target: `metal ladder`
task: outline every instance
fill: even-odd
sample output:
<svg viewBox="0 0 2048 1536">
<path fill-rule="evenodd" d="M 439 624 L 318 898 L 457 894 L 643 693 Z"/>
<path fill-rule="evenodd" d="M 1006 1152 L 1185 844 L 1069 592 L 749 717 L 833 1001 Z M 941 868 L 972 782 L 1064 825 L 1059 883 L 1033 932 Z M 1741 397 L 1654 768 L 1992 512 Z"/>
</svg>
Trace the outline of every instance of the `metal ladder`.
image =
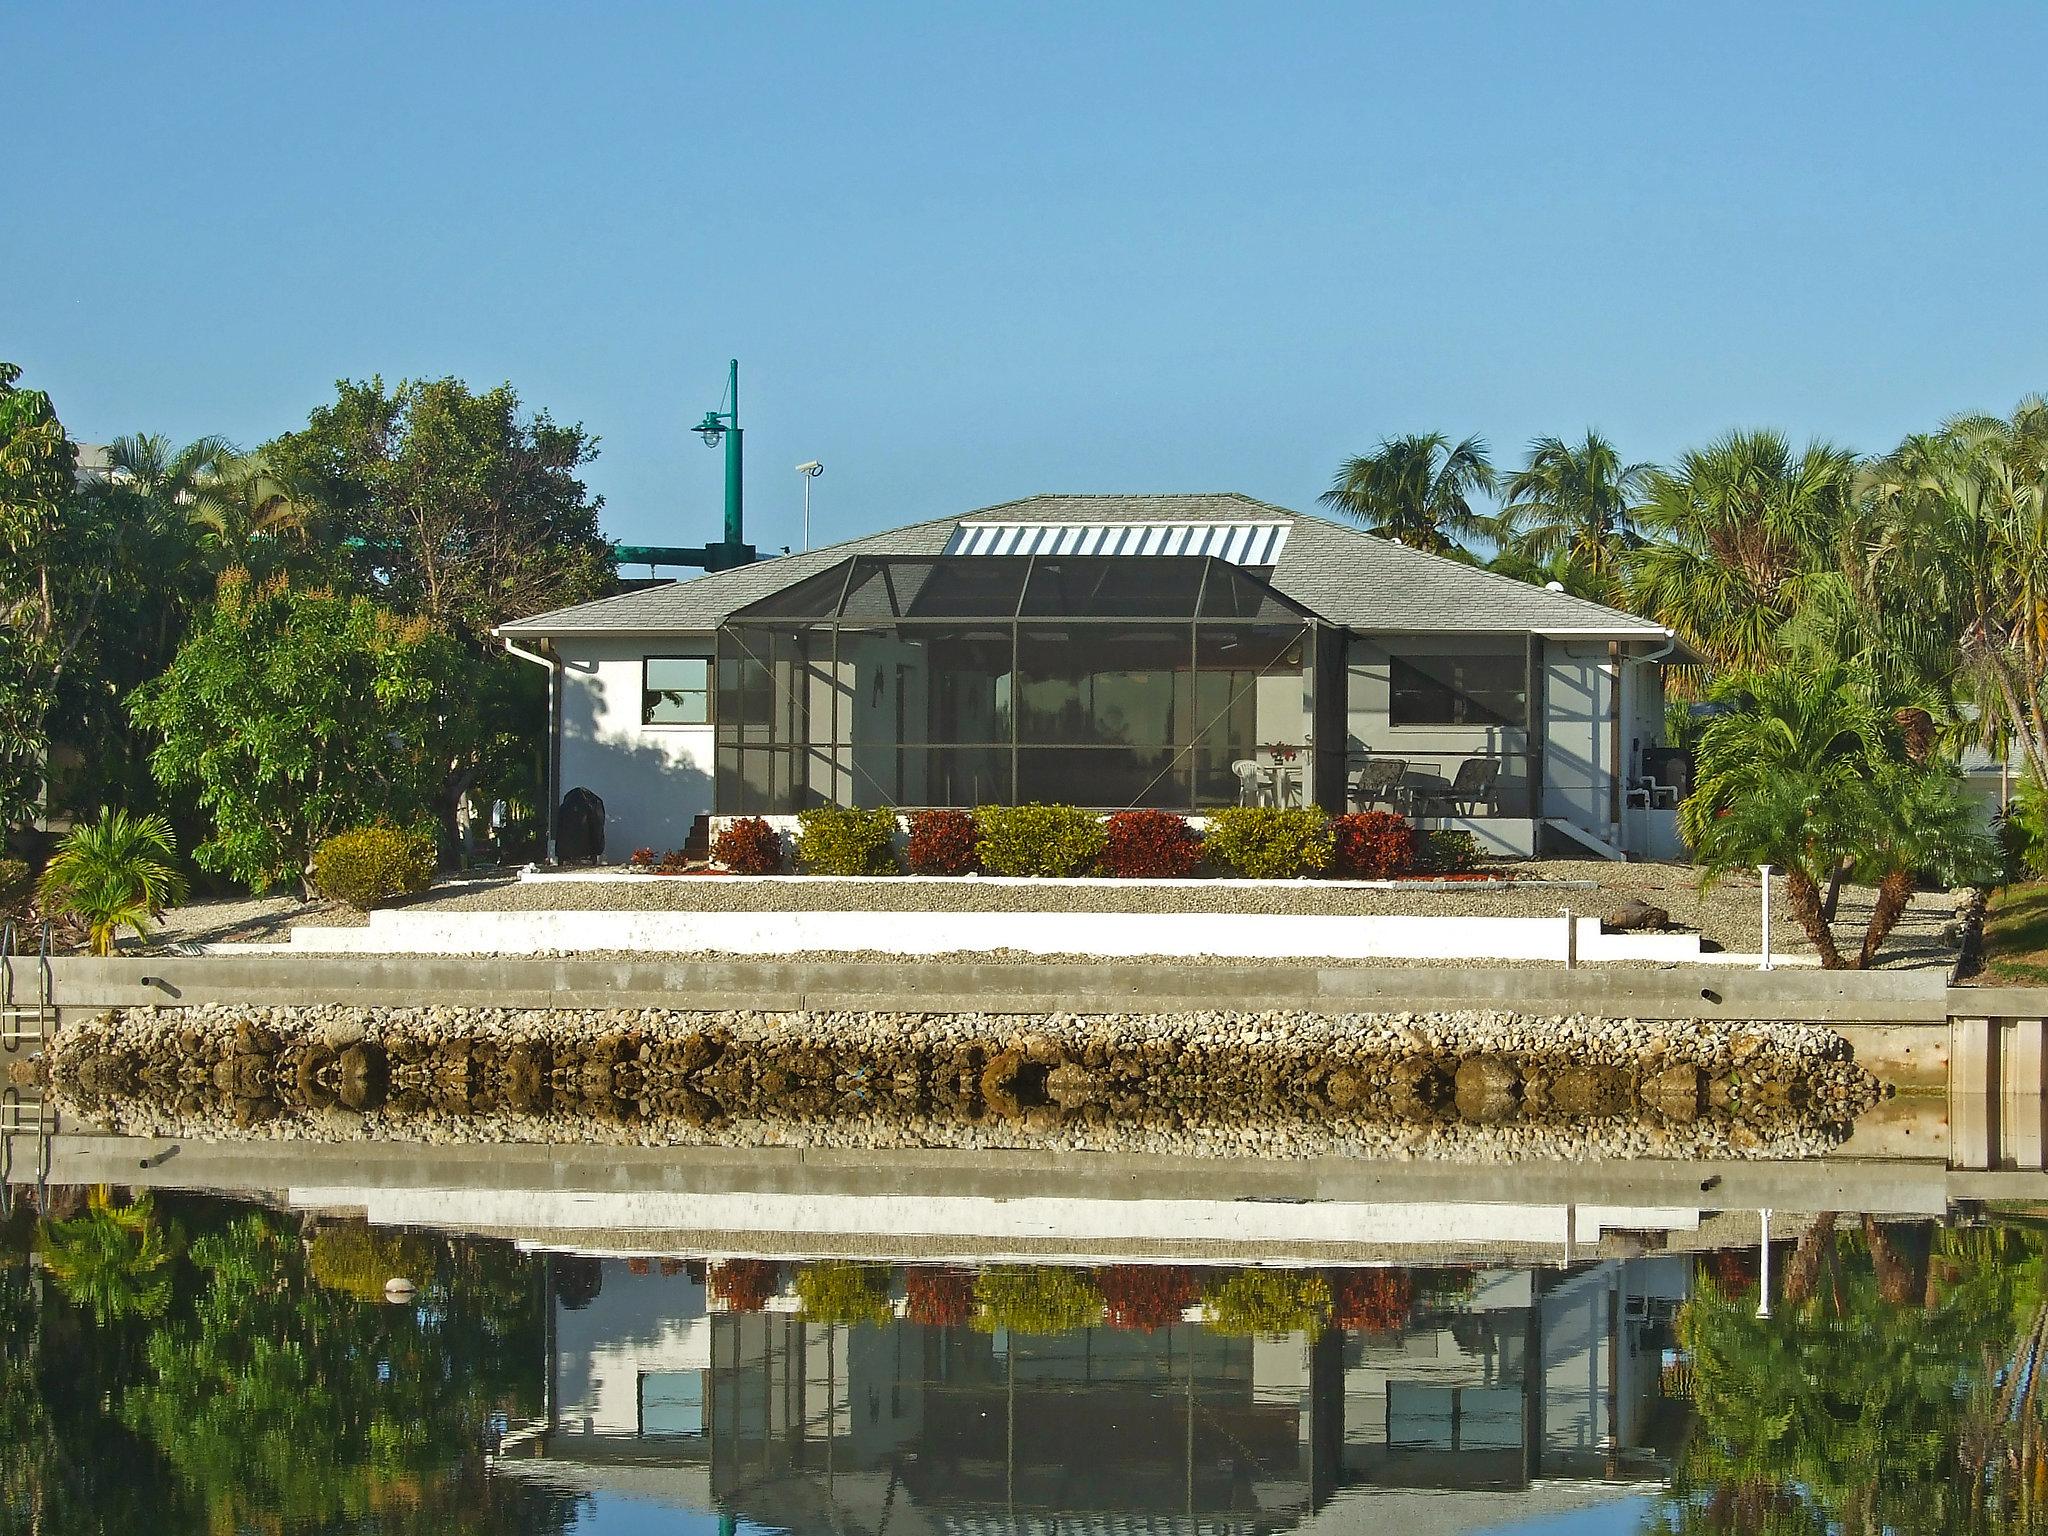
<svg viewBox="0 0 2048 1536">
<path fill-rule="evenodd" d="M 56 1032 L 57 1012 L 52 996 L 51 931 L 49 924 L 41 924 L 35 960 L 35 1002 L 22 1001 L 19 958 L 16 954 L 15 925 L 11 921 L 0 925 L 0 1053 L 15 1054 L 26 1044 L 42 1045 Z"/>
</svg>

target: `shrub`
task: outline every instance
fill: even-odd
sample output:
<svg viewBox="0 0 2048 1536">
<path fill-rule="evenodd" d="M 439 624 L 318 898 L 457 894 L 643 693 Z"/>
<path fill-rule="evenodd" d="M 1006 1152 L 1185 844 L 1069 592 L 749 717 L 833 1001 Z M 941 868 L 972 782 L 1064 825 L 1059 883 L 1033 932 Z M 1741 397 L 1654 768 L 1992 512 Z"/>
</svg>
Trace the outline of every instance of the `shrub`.
<svg viewBox="0 0 2048 1536">
<path fill-rule="evenodd" d="M 1070 806 L 1030 804 L 1016 807 L 982 806 L 974 813 L 979 831 L 976 852 L 982 868 L 999 875 L 1068 877 L 1088 874 L 1095 869 L 1107 838 L 1100 818 L 1091 812 Z"/>
<path fill-rule="evenodd" d="M 434 1247 L 428 1240 L 411 1233 L 380 1231 L 357 1219 L 323 1225 L 310 1242 L 307 1257 L 308 1274 L 320 1287 L 370 1302 L 382 1302 L 387 1280 L 402 1277 L 424 1290 L 434 1279 L 436 1267 Z"/>
<path fill-rule="evenodd" d="M 889 1271 L 883 1266 L 842 1261 L 819 1261 L 801 1265 L 795 1278 L 795 1289 L 803 1317 L 809 1322 L 836 1326 L 879 1325 L 888 1323 L 893 1315 L 888 1296 Z"/>
<path fill-rule="evenodd" d="M 1390 1268 L 1340 1270 L 1333 1278 L 1332 1324 L 1340 1329 L 1370 1333 L 1395 1333 L 1405 1326 L 1413 1298 L 1413 1285 L 1406 1270 Z"/>
<path fill-rule="evenodd" d="M 742 817 L 730 823 L 716 838 L 712 849 L 714 861 L 731 872 L 749 875 L 764 875 L 780 872 L 783 862 L 783 845 L 781 836 L 762 817 Z"/>
<path fill-rule="evenodd" d="M 906 1315 L 909 1321 L 925 1326 L 946 1328 L 966 1326 L 973 1317 L 975 1276 L 971 1271 L 939 1266 L 913 1266 L 906 1271 Z"/>
<path fill-rule="evenodd" d="M 425 891 L 431 883 L 436 867 L 436 840 L 429 829 L 403 830 L 386 825 L 364 827 L 328 838 L 316 848 L 312 881 L 318 895 L 364 912 L 397 896 Z"/>
<path fill-rule="evenodd" d="M 1318 1329 L 1330 1311 L 1330 1287 L 1320 1272 L 1249 1268 L 1232 1271 L 1210 1287 L 1204 1298 L 1208 1327 L 1215 1333 L 1234 1336 L 1280 1334 Z"/>
<path fill-rule="evenodd" d="M 1383 879 L 1407 873 L 1415 868 L 1418 855 L 1418 839 L 1414 828 L 1400 815 L 1381 810 L 1335 817 L 1330 824 L 1333 846 L 1330 867 L 1333 874 L 1350 878 Z"/>
<path fill-rule="evenodd" d="M 657 863 L 657 855 L 653 848 L 644 846 L 635 849 L 630 858 L 630 866 L 635 869 L 644 870 L 652 868 Z"/>
<path fill-rule="evenodd" d="M 975 1281 L 975 1328 L 986 1333 L 1001 1329 L 1015 1333 L 1048 1336 L 1072 1332 L 1095 1325 L 1101 1315 L 1102 1298 L 1086 1270 L 1047 1265 L 1043 1266 L 993 1266 L 980 1272 Z"/>
<path fill-rule="evenodd" d="M 79 824 L 67 833 L 41 875 L 37 893 L 46 916 L 75 919 L 85 925 L 93 955 L 112 955 L 121 929 L 131 930 L 139 939 L 147 936 L 149 923 L 160 920 L 164 908 L 184 898 L 185 885 L 173 862 L 176 856 L 175 837 L 163 817 L 104 808 L 97 822 Z"/>
<path fill-rule="evenodd" d="M 1228 807 L 1211 815 L 1206 842 L 1209 857 L 1226 869 L 1249 878 L 1286 879 L 1322 873 L 1330 861 L 1333 840 L 1327 816 L 1319 809 L 1290 807 Z"/>
<path fill-rule="evenodd" d="M 707 1276 L 707 1287 L 712 1297 L 729 1310 L 741 1313 L 760 1313 L 779 1288 L 779 1265 L 772 1261 L 738 1258 L 711 1264 Z"/>
<path fill-rule="evenodd" d="M 1424 832 L 1420 838 L 1415 868 L 1419 871 L 1436 874 L 1451 874 L 1469 872 L 1479 867 L 1480 855 L 1476 838 L 1470 832 L 1436 829 Z"/>
<path fill-rule="evenodd" d="M 1105 873 L 1122 878 L 1183 878 L 1195 872 L 1203 857 L 1203 837 L 1180 815 L 1158 810 L 1135 810 L 1113 814 L 1104 825 L 1104 846 L 1100 862 Z"/>
<path fill-rule="evenodd" d="M 928 810 L 911 814 L 905 862 L 911 873 L 923 875 L 961 875 L 974 869 L 979 834 L 974 813 L 960 810 Z"/>
<path fill-rule="evenodd" d="M 684 849 L 673 849 L 664 853 L 654 867 L 655 872 L 661 874 L 679 874 L 687 872 L 690 866 L 690 859 Z"/>
<path fill-rule="evenodd" d="M 862 876 L 892 874 L 897 872 L 893 843 L 898 823 L 896 811 L 886 807 L 871 808 L 817 807 L 801 812 L 796 855 L 800 867 L 807 873 Z"/>
<path fill-rule="evenodd" d="M 0 856 L 0 918 L 20 916 L 26 909 L 33 885 L 30 868 L 24 861 Z"/>
<path fill-rule="evenodd" d="M 1201 1289 L 1194 1273 L 1183 1266 L 1132 1264 L 1106 1266 L 1095 1273 L 1104 1301 L 1104 1322 L 1111 1328 L 1150 1332 L 1179 1323 L 1186 1308 L 1195 1302 Z"/>
</svg>

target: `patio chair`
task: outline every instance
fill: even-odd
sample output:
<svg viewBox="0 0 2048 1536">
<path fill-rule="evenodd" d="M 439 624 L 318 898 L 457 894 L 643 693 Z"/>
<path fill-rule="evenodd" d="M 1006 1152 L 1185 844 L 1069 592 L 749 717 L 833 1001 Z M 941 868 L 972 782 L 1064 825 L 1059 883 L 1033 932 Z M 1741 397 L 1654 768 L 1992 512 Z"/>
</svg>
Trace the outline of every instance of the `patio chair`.
<svg viewBox="0 0 2048 1536">
<path fill-rule="evenodd" d="M 1384 801 L 1390 809 L 1398 810 L 1402 781 L 1408 770 L 1407 760 L 1377 757 L 1367 761 L 1353 781 L 1350 797 L 1361 809 L 1369 809 L 1377 803 Z"/>
<path fill-rule="evenodd" d="M 1267 770 L 1254 759 L 1240 759 L 1232 762 L 1231 769 L 1239 784 L 1239 806 L 1251 806 L 1265 803 L 1268 796 Z"/>
<path fill-rule="evenodd" d="M 1497 785 L 1500 769 L 1499 760 L 1491 758 L 1470 758 L 1461 763 L 1454 778 L 1446 789 L 1430 797 L 1432 803 L 1468 815 L 1479 814 L 1482 809 L 1488 815 L 1498 815 L 1498 796 Z"/>
</svg>

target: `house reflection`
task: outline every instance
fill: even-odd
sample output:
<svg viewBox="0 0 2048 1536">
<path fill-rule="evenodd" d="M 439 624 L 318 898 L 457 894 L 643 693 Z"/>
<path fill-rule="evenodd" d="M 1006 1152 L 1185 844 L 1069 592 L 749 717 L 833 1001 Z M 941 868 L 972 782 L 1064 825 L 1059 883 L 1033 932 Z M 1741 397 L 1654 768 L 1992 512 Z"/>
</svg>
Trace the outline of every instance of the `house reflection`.
<svg viewBox="0 0 2048 1536">
<path fill-rule="evenodd" d="M 1479 1270 L 1456 1293 L 1421 1296 L 1399 1330 L 1231 1337 L 1190 1321 L 1149 1333 L 1096 1327 L 1047 1337 L 924 1326 L 903 1320 L 849 1327 L 808 1323 L 790 1311 L 712 1311 L 699 1266 L 667 1275 L 607 1259 L 594 1297 L 574 1286 L 554 1306 L 549 1424 L 526 1448 L 587 1485 L 798 1531 L 1153 1530 L 1259 1532 L 1306 1528 L 1333 1498 L 1393 1489 L 1432 1490 L 1440 1529 L 1460 1528 L 1459 1501 L 1576 1481 L 1600 1487 L 1655 1479 L 1676 1407 L 1658 1396 L 1671 1313 L 1690 1285 L 1691 1259 L 1656 1255 L 1556 1269 Z"/>
</svg>

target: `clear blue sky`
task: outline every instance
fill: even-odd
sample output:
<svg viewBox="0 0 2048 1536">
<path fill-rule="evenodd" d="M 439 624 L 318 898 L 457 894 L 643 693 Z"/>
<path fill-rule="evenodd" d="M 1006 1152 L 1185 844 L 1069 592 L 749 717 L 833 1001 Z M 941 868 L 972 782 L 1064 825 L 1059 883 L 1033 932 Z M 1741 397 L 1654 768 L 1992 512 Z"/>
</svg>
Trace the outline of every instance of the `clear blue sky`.
<svg viewBox="0 0 2048 1536">
<path fill-rule="evenodd" d="M 1346 455 L 1401 430 L 1479 431 L 1509 460 L 1532 435 L 1601 426 L 1633 457 L 1658 459 L 1733 425 L 1767 423 L 1872 449 L 1961 408 L 2004 408 L 2048 380 L 2048 225 L 2039 62 L 2048 55 L 2048 5 L 1296 5 L 380 6 L 9 6 L 0 16 L 0 97 L 5 113 L 0 355 L 22 362 L 85 441 L 142 429 L 254 442 L 300 421 L 343 374 L 511 380 L 529 402 L 600 433 L 607 530 L 631 541 L 693 542 L 716 533 L 719 461 L 684 429 L 718 398 L 726 357 L 742 358 L 751 537 L 770 548 L 797 539 L 798 459 L 825 460 L 814 509 L 821 540 L 1041 490 L 1237 489 L 1303 508 Z"/>
</svg>

